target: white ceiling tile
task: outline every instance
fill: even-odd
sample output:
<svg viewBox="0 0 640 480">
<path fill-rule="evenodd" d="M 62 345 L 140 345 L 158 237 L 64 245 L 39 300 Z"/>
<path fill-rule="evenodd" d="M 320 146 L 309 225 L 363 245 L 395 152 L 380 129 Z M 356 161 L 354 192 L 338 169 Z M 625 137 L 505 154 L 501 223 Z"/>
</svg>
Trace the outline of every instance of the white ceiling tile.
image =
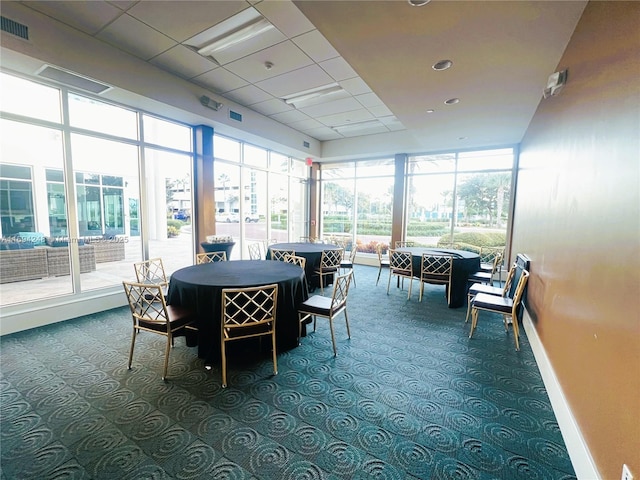
<svg viewBox="0 0 640 480">
<path fill-rule="evenodd" d="M 279 0 L 267 0 L 255 5 L 255 7 L 263 15 L 283 33 L 289 38 L 294 37 L 314 29 L 313 25 L 300 11 L 292 2 Z"/>
<path fill-rule="evenodd" d="M 178 45 L 150 60 L 151 63 L 171 72 L 183 78 L 190 78 L 195 77 L 216 68 L 215 64 L 182 45 Z"/>
<path fill-rule="evenodd" d="M 312 118 L 308 118 L 302 121 L 292 122 L 288 124 L 290 127 L 300 131 L 322 128 L 327 128 L 323 124 Z"/>
<path fill-rule="evenodd" d="M 206 87 L 217 93 L 224 93 L 248 85 L 248 82 L 247 82 L 221 67 L 219 67 L 196 77 L 192 79 L 193 82 Z"/>
<path fill-rule="evenodd" d="M 271 99 L 272 96 L 253 85 L 247 85 L 238 89 L 226 92 L 224 96 L 237 103 L 248 106 Z"/>
<path fill-rule="evenodd" d="M 316 62 L 320 62 L 340 56 L 339 54 L 318 30 L 313 30 L 302 35 L 293 38 L 292 41 Z"/>
<path fill-rule="evenodd" d="M 371 90 L 367 84 L 360 77 L 356 77 L 345 80 L 339 82 L 343 89 L 347 90 L 351 95 L 359 95 L 371 92 Z"/>
<path fill-rule="evenodd" d="M 122 10 L 103 1 L 80 2 L 76 1 L 31 1 L 29 2 L 24 2 L 25 6 L 41 12 L 59 20 L 64 23 L 91 35 L 95 34 L 99 31 L 106 25 L 122 14 Z"/>
<path fill-rule="evenodd" d="M 374 134 L 387 133 L 389 130 L 383 125 L 372 125 L 365 128 L 356 129 L 351 131 L 347 131 L 339 132 L 342 136 L 347 137 L 353 137 L 365 135 L 370 135 Z"/>
<path fill-rule="evenodd" d="M 109 0 L 107 3 L 111 4 L 123 10 L 126 10 L 137 3 L 137 0 Z"/>
<path fill-rule="evenodd" d="M 305 130 L 302 132 L 320 141 L 334 140 L 339 139 L 344 137 L 339 134 L 332 129 L 328 127 L 323 127 L 321 128 Z"/>
<path fill-rule="evenodd" d="M 359 95 L 354 96 L 363 106 L 368 107 L 374 107 L 379 106 L 384 104 L 374 92 L 370 92 L 365 94 Z"/>
<path fill-rule="evenodd" d="M 296 110 L 289 111 L 283 112 L 269 116 L 273 119 L 281 123 L 290 124 L 288 123 L 299 122 L 308 119 L 309 117 L 303 113 Z"/>
<path fill-rule="evenodd" d="M 265 49 L 234 62 L 225 65 L 225 68 L 251 83 L 255 83 L 295 70 L 300 69 L 313 63 L 311 59 L 306 55 L 291 41 L 286 41 Z M 265 65 L 266 62 L 272 62 L 272 67 L 268 70 Z"/>
<path fill-rule="evenodd" d="M 381 105 L 373 107 L 368 107 L 368 109 L 374 116 L 378 117 L 382 117 L 391 115 L 394 113 L 385 105 Z"/>
<path fill-rule="evenodd" d="M 341 99 L 300 108 L 301 111 L 312 117 L 319 117 L 362 109 L 362 105 L 353 98 L 349 97 L 347 98 Z"/>
<path fill-rule="evenodd" d="M 341 57 L 331 59 L 318 63 L 329 75 L 337 81 L 340 81 L 352 78 L 358 76 L 354 69 Z"/>
<path fill-rule="evenodd" d="M 363 109 L 338 114 L 318 117 L 315 118 L 326 126 L 337 126 L 369 120 L 373 120 L 374 118 L 368 110 Z"/>
<path fill-rule="evenodd" d="M 96 35 L 96 37 L 106 42 L 143 59 L 148 60 L 176 45 L 175 41 L 143 23 L 126 14 L 122 15 Z"/>
<path fill-rule="evenodd" d="M 316 65 L 309 65 L 309 66 L 256 83 L 258 87 L 279 98 L 299 92 L 330 84 L 334 81 L 329 75 Z"/>
<path fill-rule="evenodd" d="M 141 1 L 128 10 L 129 13 L 145 23 L 162 32 L 179 42 L 183 41 L 250 6 L 245 0 L 203 1 L 182 0 L 184 1 Z M 92 3 L 90 2 L 77 2 L 81 3 Z"/>
<path fill-rule="evenodd" d="M 272 99 L 252 105 L 251 108 L 252 109 L 267 116 L 286 111 L 294 110 L 292 109 L 294 108 L 287 104 L 283 101 L 278 99 L 272 98 Z"/>
</svg>

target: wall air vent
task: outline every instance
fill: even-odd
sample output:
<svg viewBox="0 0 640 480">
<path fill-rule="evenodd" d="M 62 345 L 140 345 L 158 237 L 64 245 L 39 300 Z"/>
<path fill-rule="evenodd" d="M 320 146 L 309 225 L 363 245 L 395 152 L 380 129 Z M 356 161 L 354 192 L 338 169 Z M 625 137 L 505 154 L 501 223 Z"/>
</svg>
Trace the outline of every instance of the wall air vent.
<svg viewBox="0 0 640 480">
<path fill-rule="evenodd" d="M 232 120 L 236 120 L 237 121 L 242 122 L 242 116 L 241 114 L 230 110 L 229 115 Z"/>
<path fill-rule="evenodd" d="M 1 31 L 3 31 L 26 40 L 29 40 L 28 26 L 18 23 L 1 15 L 0 20 Z"/>
<path fill-rule="evenodd" d="M 76 88 L 96 94 L 101 94 L 109 90 L 114 87 L 63 69 L 49 65 L 45 65 L 35 73 L 39 76 L 52 80 L 70 87 Z"/>
</svg>

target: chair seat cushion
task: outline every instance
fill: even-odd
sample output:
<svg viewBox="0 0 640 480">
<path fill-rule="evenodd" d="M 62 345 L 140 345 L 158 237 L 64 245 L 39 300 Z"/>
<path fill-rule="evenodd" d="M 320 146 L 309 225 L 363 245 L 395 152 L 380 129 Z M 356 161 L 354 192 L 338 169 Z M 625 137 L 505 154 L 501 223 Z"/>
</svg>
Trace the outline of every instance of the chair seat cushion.
<svg viewBox="0 0 640 480">
<path fill-rule="evenodd" d="M 300 312 L 312 314 L 324 315 L 328 316 L 331 312 L 332 298 L 319 295 L 314 295 L 302 303 L 298 309 Z"/>
<path fill-rule="evenodd" d="M 193 311 L 185 307 L 176 305 L 167 305 L 167 311 L 169 315 L 171 325 L 171 329 L 180 328 L 194 321 L 195 321 L 195 315 Z"/>
<path fill-rule="evenodd" d="M 337 266 L 335 267 L 325 267 L 316 269 L 316 273 L 320 273 L 324 274 L 333 273 L 337 272 L 338 268 Z"/>
<path fill-rule="evenodd" d="M 401 275 L 411 277 L 412 275 L 412 271 L 410 270 L 396 268 L 392 268 L 392 273 L 397 275 Z"/>
<path fill-rule="evenodd" d="M 492 274 L 489 272 L 485 272 L 477 271 L 479 272 L 475 272 L 469 276 L 469 280 L 472 281 L 477 282 L 475 281 L 482 282 L 488 282 L 492 279 Z"/>
<path fill-rule="evenodd" d="M 511 298 L 480 293 L 474 298 L 472 306 L 475 308 L 484 309 L 488 309 L 503 313 L 511 313 L 513 305 L 513 301 Z"/>
<path fill-rule="evenodd" d="M 503 288 L 480 283 L 475 283 L 469 288 L 468 295 L 476 295 L 482 293 L 491 295 L 496 296 L 502 296 L 503 292 Z"/>
<path fill-rule="evenodd" d="M 349 268 L 353 268 L 353 263 L 349 261 L 342 261 L 340 264 L 340 268 L 345 268 L 343 269 Z"/>
</svg>

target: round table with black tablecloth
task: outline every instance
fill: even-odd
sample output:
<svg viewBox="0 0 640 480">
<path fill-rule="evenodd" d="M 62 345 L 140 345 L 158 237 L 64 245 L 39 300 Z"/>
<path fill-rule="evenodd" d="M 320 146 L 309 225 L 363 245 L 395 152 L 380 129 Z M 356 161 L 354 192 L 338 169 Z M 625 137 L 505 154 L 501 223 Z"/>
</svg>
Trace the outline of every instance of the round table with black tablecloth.
<svg viewBox="0 0 640 480">
<path fill-rule="evenodd" d="M 198 355 L 208 363 L 218 363 L 221 355 L 220 347 L 222 290 L 228 288 L 255 287 L 274 283 L 278 285 L 278 293 L 276 317 L 276 339 L 278 352 L 286 351 L 297 346 L 299 328 L 297 308 L 308 296 L 305 275 L 299 266 L 283 262 L 256 260 L 233 261 L 209 263 L 186 267 L 176 271 L 171 276 L 167 297 L 168 304 L 186 306 L 196 311 L 198 318 Z"/>
<path fill-rule="evenodd" d="M 312 243 L 306 242 L 295 242 L 291 243 L 279 243 L 270 245 L 267 251 L 266 259 L 271 259 L 271 248 L 282 250 L 291 250 L 295 251 L 296 256 L 300 256 L 306 258 L 305 271 L 310 290 L 319 287 L 319 277 L 314 271 L 319 268 L 323 251 L 339 249 L 339 246 L 331 244 Z M 325 284 L 330 284 L 329 282 L 325 281 Z"/>
<path fill-rule="evenodd" d="M 412 252 L 412 261 L 413 273 L 415 277 L 420 277 L 422 256 L 424 253 L 436 255 L 451 255 L 453 258 L 452 282 L 451 296 L 449 308 L 457 308 L 466 305 L 467 299 L 467 283 L 469 275 L 480 269 L 480 257 L 477 253 L 461 250 L 424 247 L 404 247 L 399 250 Z"/>
</svg>

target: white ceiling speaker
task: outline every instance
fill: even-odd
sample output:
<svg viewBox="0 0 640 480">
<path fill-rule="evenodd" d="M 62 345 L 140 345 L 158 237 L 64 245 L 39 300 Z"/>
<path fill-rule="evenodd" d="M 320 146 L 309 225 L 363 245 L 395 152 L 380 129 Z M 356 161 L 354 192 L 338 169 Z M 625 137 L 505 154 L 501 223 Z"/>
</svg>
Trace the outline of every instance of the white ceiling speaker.
<svg viewBox="0 0 640 480">
<path fill-rule="evenodd" d="M 545 99 L 551 96 L 555 96 L 559 94 L 564 85 L 566 84 L 568 71 L 567 69 L 557 72 L 556 72 L 548 77 L 547 86 L 543 91 L 543 95 Z"/>
</svg>

